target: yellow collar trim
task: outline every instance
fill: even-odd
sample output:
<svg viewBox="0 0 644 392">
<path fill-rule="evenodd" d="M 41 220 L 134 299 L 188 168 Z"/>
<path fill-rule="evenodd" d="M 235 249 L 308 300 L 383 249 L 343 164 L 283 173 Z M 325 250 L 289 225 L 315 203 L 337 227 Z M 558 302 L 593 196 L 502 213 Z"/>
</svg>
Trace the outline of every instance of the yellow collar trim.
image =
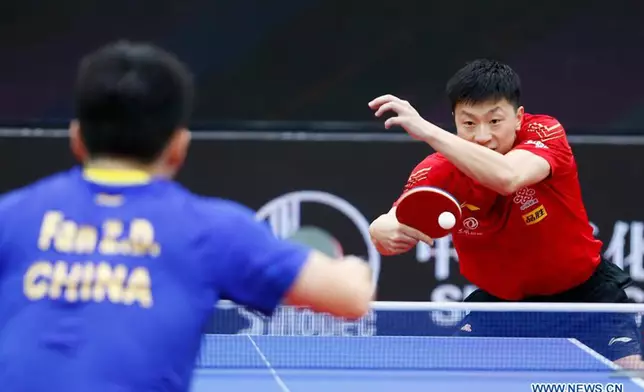
<svg viewBox="0 0 644 392">
<path fill-rule="evenodd" d="M 83 177 L 88 181 L 97 183 L 115 185 L 140 185 L 149 183 L 152 179 L 152 176 L 148 173 L 144 171 L 131 169 L 112 169 L 90 168 L 84 168 L 83 173 Z"/>
</svg>

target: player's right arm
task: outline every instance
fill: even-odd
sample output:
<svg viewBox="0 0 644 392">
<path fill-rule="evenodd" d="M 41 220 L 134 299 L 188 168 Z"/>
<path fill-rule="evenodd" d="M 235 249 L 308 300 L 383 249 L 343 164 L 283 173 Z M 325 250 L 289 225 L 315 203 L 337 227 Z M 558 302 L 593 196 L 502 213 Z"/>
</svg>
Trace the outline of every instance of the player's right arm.
<svg viewBox="0 0 644 392">
<path fill-rule="evenodd" d="M 266 314 L 271 314 L 280 303 L 309 308 L 317 312 L 323 312 L 346 318 L 359 318 L 367 313 L 374 293 L 371 270 L 366 262 L 354 257 L 333 259 L 320 252 L 298 244 L 276 238 L 267 225 L 256 221 L 252 211 L 238 207 L 231 214 L 224 235 L 226 252 L 216 260 L 217 285 L 221 290 L 222 296 Z"/>
<path fill-rule="evenodd" d="M 420 241 L 430 244 L 434 241 L 422 233 L 398 222 L 395 213 L 398 200 L 396 200 L 390 210 L 373 221 L 370 226 L 370 233 L 371 239 L 378 251 L 384 255 L 394 255 L 404 253 L 410 250 Z M 447 191 L 451 193 L 455 191 L 454 187 L 456 170 L 447 160 L 438 154 L 432 154 L 419 163 L 412 171 L 403 189 L 403 193 L 420 186 L 433 186 Z"/>
<path fill-rule="evenodd" d="M 339 259 L 333 259 L 316 250 L 310 250 L 306 259 L 297 277 L 285 295 L 285 303 L 296 306 L 307 307 L 319 312 L 324 312 L 351 319 L 364 316 L 369 310 L 370 303 L 374 296 L 375 288 L 372 283 L 372 272 L 367 262 L 356 257 L 350 256 Z"/>
</svg>

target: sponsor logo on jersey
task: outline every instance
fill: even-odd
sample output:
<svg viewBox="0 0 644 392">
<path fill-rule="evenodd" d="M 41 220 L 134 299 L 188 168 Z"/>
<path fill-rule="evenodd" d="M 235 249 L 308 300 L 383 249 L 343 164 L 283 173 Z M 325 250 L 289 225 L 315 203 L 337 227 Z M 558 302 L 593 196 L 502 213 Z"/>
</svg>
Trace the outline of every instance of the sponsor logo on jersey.
<svg viewBox="0 0 644 392">
<path fill-rule="evenodd" d="M 472 204 L 467 203 L 463 203 L 462 205 L 461 203 L 461 208 L 465 208 L 469 210 L 470 211 L 476 211 L 480 210 L 480 208 Z"/>
<path fill-rule="evenodd" d="M 520 205 L 520 210 L 524 211 L 533 206 L 539 203 L 539 201 L 536 197 L 536 192 L 533 188 L 523 187 L 516 192 L 513 199 L 513 203 Z"/>
<path fill-rule="evenodd" d="M 473 217 L 468 217 L 463 220 L 463 226 L 468 230 L 475 230 L 478 228 L 479 224 L 478 220 Z"/>
<path fill-rule="evenodd" d="M 533 140 L 529 140 L 525 142 L 525 144 L 529 144 L 533 145 L 537 148 L 542 148 L 546 149 L 548 148 L 545 144 L 540 141 Z"/>
<path fill-rule="evenodd" d="M 610 346 L 618 342 L 624 343 L 628 343 L 632 341 L 632 338 L 626 337 L 619 337 L 610 339 L 608 345 Z"/>
<path fill-rule="evenodd" d="M 564 130 L 560 123 L 556 123 L 550 126 L 540 123 L 536 122 L 528 124 L 526 128 L 528 132 L 535 132 L 540 138 L 542 142 L 555 139 L 560 138 L 564 136 Z"/>
<path fill-rule="evenodd" d="M 427 178 L 429 172 L 431 171 L 432 167 L 427 167 L 429 168 L 424 168 L 417 171 L 411 174 L 403 190 L 405 192 L 413 188 L 414 186 Z"/>
<path fill-rule="evenodd" d="M 537 223 L 544 219 L 547 215 L 546 208 L 542 205 L 540 205 L 540 206 L 533 210 L 523 215 L 522 216 L 523 219 L 526 225 L 532 225 Z"/>
</svg>

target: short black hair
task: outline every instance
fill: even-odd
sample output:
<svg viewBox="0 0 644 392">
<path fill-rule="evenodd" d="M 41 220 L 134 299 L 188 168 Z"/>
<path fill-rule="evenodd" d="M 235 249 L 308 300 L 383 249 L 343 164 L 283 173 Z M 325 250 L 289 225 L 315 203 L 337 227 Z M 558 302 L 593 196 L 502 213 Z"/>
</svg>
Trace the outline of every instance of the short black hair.
<svg viewBox="0 0 644 392">
<path fill-rule="evenodd" d="M 520 106 L 521 90 L 521 82 L 517 73 L 508 65 L 494 60 L 482 59 L 478 59 L 469 63 L 455 73 L 448 82 L 446 88 L 446 92 L 451 105 L 452 111 L 458 103 L 474 104 L 489 101 L 498 101 L 505 99 L 516 108 Z"/>
<path fill-rule="evenodd" d="M 177 129 L 187 127 L 192 110 L 194 91 L 192 76 L 187 67 L 172 54 L 151 44 L 119 41 L 102 47 L 83 58 L 80 64 L 75 85 L 75 103 L 76 117 L 79 122 L 81 135 L 91 157 L 104 156 L 125 158 L 144 163 L 151 163 L 161 154 Z"/>
</svg>

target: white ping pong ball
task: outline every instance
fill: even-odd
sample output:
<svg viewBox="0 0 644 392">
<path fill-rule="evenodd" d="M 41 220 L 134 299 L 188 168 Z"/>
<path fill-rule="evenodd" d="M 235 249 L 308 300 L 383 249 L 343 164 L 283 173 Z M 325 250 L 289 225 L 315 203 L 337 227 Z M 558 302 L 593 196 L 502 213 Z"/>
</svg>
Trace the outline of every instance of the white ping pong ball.
<svg viewBox="0 0 644 392">
<path fill-rule="evenodd" d="M 442 228 L 446 230 L 453 228 L 456 222 L 455 216 L 452 213 L 448 212 L 444 212 L 440 214 L 438 218 L 438 222 L 441 227 Z"/>
</svg>

